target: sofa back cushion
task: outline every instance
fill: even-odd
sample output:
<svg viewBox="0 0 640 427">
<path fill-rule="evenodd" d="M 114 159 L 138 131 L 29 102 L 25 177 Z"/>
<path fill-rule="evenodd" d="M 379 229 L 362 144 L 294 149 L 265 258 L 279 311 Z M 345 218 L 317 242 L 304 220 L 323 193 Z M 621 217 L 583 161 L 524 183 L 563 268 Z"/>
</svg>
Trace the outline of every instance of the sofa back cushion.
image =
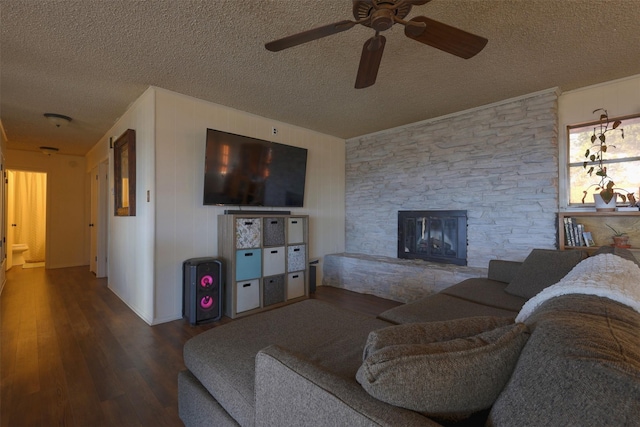
<svg viewBox="0 0 640 427">
<path fill-rule="evenodd" d="M 608 299 L 591 295 L 571 294 L 547 300 L 526 322 L 532 331 L 531 337 L 523 350 L 511 378 L 491 409 L 488 425 L 499 426 L 548 425 L 561 426 L 624 426 L 637 425 L 640 412 L 640 315 L 629 307 Z"/>
<path fill-rule="evenodd" d="M 364 361 L 357 373 L 356 378 L 366 391 L 374 397 L 387 403 L 421 412 L 429 416 L 450 421 L 460 420 L 492 405 L 509 378 L 528 336 L 527 326 L 521 323 L 515 324 L 504 318 L 481 317 L 460 319 L 445 322 L 399 325 L 372 332 L 369 337 L 364 353 Z"/>
<path fill-rule="evenodd" d="M 495 259 L 489 261 L 488 271 L 487 278 L 493 280 L 503 282 L 507 284 L 511 282 L 519 270 L 523 263 L 519 261 L 515 261 L 499 260 Z"/>
<path fill-rule="evenodd" d="M 536 295 L 545 288 L 554 284 L 561 280 L 568 272 L 582 260 L 586 258 L 586 253 L 582 251 L 560 251 L 554 250 L 534 249 L 525 260 L 513 279 L 505 289 L 507 293 L 529 299 Z"/>
</svg>

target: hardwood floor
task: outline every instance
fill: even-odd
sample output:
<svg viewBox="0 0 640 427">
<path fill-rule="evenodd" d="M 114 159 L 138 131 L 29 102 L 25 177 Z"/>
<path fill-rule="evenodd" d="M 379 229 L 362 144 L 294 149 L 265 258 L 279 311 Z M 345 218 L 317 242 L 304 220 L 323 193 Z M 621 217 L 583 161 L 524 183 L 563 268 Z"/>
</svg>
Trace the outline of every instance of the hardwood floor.
<svg viewBox="0 0 640 427">
<path fill-rule="evenodd" d="M 42 268 L 26 269 L 14 267 L 7 274 L 7 282 L 1 296 L 0 409 L 0 426 L 181 426 L 177 411 L 177 373 L 184 368 L 182 349 L 188 339 L 208 329 L 233 321 L 225 317 L 219 322 L 192 326 L 182 319 L 151 327 L 134 314 L 120 299 L 108 289 L 106 279 L 98 279 L 84 267 L 47 270 Z M 373 316 L 400 303 L 330 287 L 319 287 L 312 297 Z"/>
</svg>

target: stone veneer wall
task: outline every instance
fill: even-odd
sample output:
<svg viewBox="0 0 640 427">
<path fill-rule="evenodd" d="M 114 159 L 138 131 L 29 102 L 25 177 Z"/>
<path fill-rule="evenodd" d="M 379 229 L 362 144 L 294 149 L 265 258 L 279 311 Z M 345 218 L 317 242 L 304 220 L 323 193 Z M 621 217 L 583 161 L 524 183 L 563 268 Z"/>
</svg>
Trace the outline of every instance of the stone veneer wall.
<svg viewBox="0 0 640 427">
<path fill-rule="evenodd" d="M 397 210 L 434 210 L 463 209 L 468 211 L 468 266 L 486 268 L 490 259 L 523 260 L 533 248 L 556 248 L 556 214 L 558 207 L 558 157 L 557 92 L 549 90 L 462 113 L 348 140 L 346 144 L 346 252 L 396 258 L 397 252 Z"/>
</svg>

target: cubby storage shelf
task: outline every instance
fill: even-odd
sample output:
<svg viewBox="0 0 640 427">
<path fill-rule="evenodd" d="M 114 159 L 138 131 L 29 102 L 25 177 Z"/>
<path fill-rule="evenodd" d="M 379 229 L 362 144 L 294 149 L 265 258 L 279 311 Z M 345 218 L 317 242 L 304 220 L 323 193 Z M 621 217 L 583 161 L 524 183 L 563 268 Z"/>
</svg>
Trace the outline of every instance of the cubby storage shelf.
<svg viewBox="0 0 640 427">
<path fill-rule="evenodd" d="M 305 299 L 309 297 L 308 258 L 308 215 L 256 214 L 248 211 L 241 214 L 229 214 L 219 215 L 218 226 L 218 254 L 224 260 L 226 275 L 224 306 L 224 315 L 233 318 L 244 316 Z"/>
<path fill-rule="evenodd" d="M 602 246 L 608 246 L 613 243 L 612 239 L 613 231 L 607 225 L 624 232 L 630 237 L 631 249 L 635 256 L 638 257 L 640 253 L 640 211 L 608 212 L 586 211 L 563 211 L 558 213 L 558 248 L 561 250 L 585 250 L 591 252 L 598 250 Z M 582 224 L 585 231 L 591 232 L 595 246 L 586 246 L 568 245 L 566 237 L 565 219 L 572 220 L 574 224 Z"/>
</svg>

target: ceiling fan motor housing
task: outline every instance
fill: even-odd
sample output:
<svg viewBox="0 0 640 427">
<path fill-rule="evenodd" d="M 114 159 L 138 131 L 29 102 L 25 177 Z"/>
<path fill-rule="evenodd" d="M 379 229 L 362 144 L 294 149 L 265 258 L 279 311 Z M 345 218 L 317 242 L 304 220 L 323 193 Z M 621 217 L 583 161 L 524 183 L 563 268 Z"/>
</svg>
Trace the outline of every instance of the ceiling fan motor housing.
<svg viewBox="0 0 640 427">
<path fill-rule="evenodd" d="M 359 21 L 366 19 L 370 17 L 370 21 L 364 22 L 363 25 L 370 27 L 377 31 L 384 31 L 390 28 L 394 23 L 394 15 L 403 20 L 410 12 L 412 5 L 409 3 L 402 3 L 396 6 L 397 0 L 383 0 L 379 1 L 373 0 L 354 0 L 353 5 L 353 14 L 355 19 Z"/>
<path fill-rule="evenodd" d="M 386 9 L 381 9 L 374 12 L 372 16 L 370 26 L 375 30 L 380 32 L 389 29 L 394 23 L 393 15 L 394 16 L 393 11 Z"/>
</svg>

